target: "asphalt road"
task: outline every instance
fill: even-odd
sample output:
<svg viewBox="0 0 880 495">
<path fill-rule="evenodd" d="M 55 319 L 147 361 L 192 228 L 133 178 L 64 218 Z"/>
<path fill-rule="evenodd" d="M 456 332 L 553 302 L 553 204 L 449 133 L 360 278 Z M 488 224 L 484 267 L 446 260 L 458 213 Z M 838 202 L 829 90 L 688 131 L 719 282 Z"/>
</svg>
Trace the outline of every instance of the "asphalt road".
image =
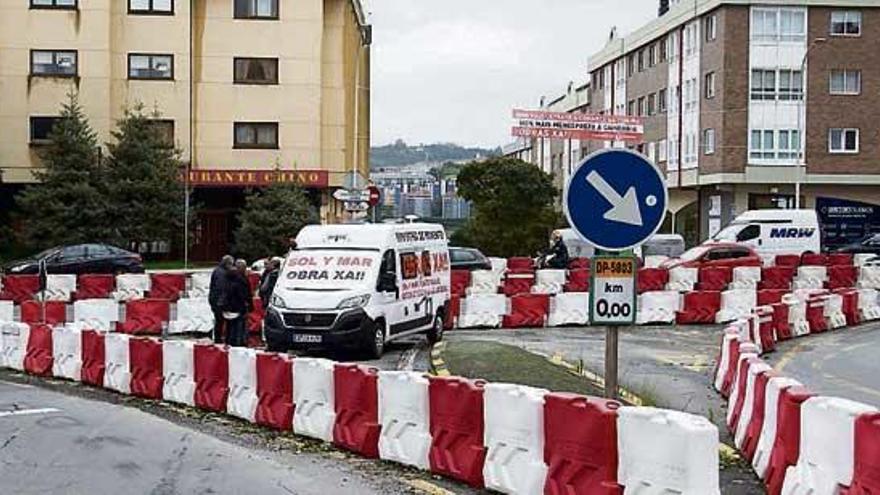
<svg viewBox="0 0 880 495">
<path fill-rule="evenodd" d="M 880 323 L 874 322 L 857 327 L 846 328 L 782 343 L 776 352 L 764 357 L 777 371 L 800 381 L 811 390 L 819 394 L 845 398 L 880 407 L 880 352 Z"/>
</svg>

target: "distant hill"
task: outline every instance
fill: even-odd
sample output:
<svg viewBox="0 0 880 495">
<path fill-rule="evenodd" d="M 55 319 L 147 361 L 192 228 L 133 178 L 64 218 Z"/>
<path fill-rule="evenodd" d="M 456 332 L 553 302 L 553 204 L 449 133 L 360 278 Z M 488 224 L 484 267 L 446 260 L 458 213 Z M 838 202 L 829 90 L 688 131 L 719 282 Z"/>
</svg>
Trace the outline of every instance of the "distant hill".
<svg viewBox="0 0 880 495">
<path fill-rule="evenodd" d="M 439 162 L 470 160 L 480 157 L 500 155 L 501 149 L 466 148 L 452 143 L 443 143 L 424 145 L 407 145 L 403 140 L 398 140 L 394 144 L 372 147 L 370 156 L 372 168 L 395 167 L 400 167 L 426 161 Z"/>
</svg>

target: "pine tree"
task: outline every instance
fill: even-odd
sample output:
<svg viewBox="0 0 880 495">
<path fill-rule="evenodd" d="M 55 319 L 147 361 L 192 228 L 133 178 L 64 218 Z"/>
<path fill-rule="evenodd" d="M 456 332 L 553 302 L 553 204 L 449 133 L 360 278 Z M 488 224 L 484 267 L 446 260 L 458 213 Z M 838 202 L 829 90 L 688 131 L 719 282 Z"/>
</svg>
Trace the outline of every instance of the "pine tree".
<svg viewBox="0 0 880 495">
<path fill-rule="evenodd" d="M 285 184 L 275 183 L 262 190 L 252 191 L 246 198 L 245 205 L 238 217 L 239 225 L 235 232 L 235 250 L 237 254 L 251 260 L 281 255 L 288 238 L 296 235 L 303 226 L 318 221 L 318 215 L 302 188 L 294 184 Z"/>
<path fill-rule="evenodd" d="M 183 169 L 179 150 L 166 140 L 154 122 L 162 116 L 156 111 L 146 114 L 143 105 L 139 104 L 125 111 L 124 118 L 117 122 L 117 129 L 111 134 L 116 142 L 108 144 L 107 177 L 107 194 L 110 206 L 108 219 L 114 227 L 112 235 L 115 244 L 135 251 L 142 242 L 177 242 L 182 240 L 182 227 L 184 219 L 184 186 L 179 177 Z"/>
<path fill-rule="evenodd" d="M 106 197 L 103 192 L 105 176 L 96 134 L 90 126 L 75 94 L 71 93 L 61 110 L 60 118 L 50 131 L 48 144 L 38 150 L 44 168 L 35 172 L 35 176 L 39 183 L 25 188 L 16 198 L 19 220 L 23 226 L 22 237 L 25 244 L 32 248 L 37 249 L 59 245 L 103 241 L 108 237 L 108 225 L 105 217 L 107 206 Z"/>
</svg>

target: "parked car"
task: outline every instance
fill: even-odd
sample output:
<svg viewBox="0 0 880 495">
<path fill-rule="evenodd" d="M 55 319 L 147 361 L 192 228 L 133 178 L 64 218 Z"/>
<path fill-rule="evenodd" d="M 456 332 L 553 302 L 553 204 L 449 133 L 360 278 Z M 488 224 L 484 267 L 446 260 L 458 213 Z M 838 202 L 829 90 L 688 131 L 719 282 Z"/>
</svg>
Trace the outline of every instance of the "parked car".
<svg viewBox="0 0 880 495">
<path fill-rule="evenodd" d="M 719 266 L 748 266 L 753 265 L 758 266 L 762 265 L 762 260 L 755 250 L 748 246 L 734 243 L 712 243 L 695 247 L 687 251 L 679 258 L 668 260 L 660 265 L 664 268 L 689 267 L 695 268 Z"/>
<path fill-rule="evenodd" d="M 840 253 L 861 254 L 873 254 L 880 255 L 880 234 L 872 234 L 859 241 L 843 246 L 834 251 Z"/>
<path fill-rule="evenodd" d="M 451 267 L 454 270 L 467 270 L 471 271 L 478 270 L 491 270 L 492 266 L 491 261 L 476 248 L 449 247 Z"/>
<path fill-rule="evenodd" d="M 13 275 L 18 274 L 38 274 L 40 261 L 45 260 L 48 274 L 67 274 L 106 273 L 114 274 L 125 273 L 144 273 L 143 261 L 141 255 L 112 246 L 101 244 L 79 244 L 74 245 L 50 248 L 29 258 L 8 262 L 3 268 L 4 273 Z"/>
</svg>

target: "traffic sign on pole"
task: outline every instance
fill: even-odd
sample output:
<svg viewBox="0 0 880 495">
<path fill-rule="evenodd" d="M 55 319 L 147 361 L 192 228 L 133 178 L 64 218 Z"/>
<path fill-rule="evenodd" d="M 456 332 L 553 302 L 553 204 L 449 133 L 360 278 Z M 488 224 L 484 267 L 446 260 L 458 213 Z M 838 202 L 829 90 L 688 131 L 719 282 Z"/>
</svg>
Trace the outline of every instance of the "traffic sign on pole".
<svg viewBox="0 0 880 495">
<path fill-rule="evenodd" d="M 616 326 L 633 325 L 636 320 L 636 276 L 638 265 L 636 259 L 632 257 L 604 257 L 593 257 L 591 273 L 592 279 L 590 284 L 591 294 L 591 324 L 596 325 L 609 325 Z"/>
<path fill-rule="evenodd" d="M 598 248 L 609 251 L 623 251 L 639 245 L 657 232 L 664 221 L 668 202 L 668 194 L 663 174 L 654 164 L 638 153 L 623 149 L 608 149 L 593 153 L 580 164 L 569 180 L 564 195 L 564 209 L 570 225 L 584 240 Z"/>
</svg>

